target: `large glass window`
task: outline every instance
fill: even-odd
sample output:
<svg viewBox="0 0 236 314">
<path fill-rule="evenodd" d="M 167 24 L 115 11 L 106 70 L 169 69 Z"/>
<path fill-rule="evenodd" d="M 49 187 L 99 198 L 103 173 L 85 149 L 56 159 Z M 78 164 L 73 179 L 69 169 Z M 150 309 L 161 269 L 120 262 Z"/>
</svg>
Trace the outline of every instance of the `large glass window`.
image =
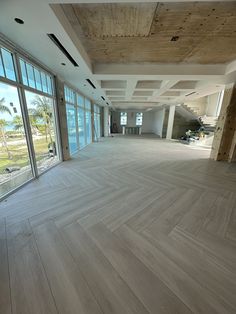
<svg viewBox="0 0 236 314">
<path fill-rule="evenodd" d="M 89 144 L 92 142 L 91 126 L 91 111 L 86 111 L 86 143 Z"/>
<path fill-rule="evenodd" d="M 69 145 L 69 149 L 71 154 L 72 154 L 78 151 L 77 135 L 76 128 L 76 110 L 74 106 L 75 105 L 66 104 L 67 122 L 68 137 Z"/>
<path fill-rule="evenodd" d="M 42 96 L 38 94 L 27 91 L 25 92 L 26 96 L 27 106 L 30 124 L 33 142 L 35 155 L 37 164 L 38 172 L 41 173 L 49 168 L 53 165 L 58 162 L 58 151 L 56 134 L 55 121 L 55 116 L 53 103 L 53 99 L 48 97 Z"/>
<path fill-rule="evenodd" d="M 124 126 L 127 125 L 127 112 L 121 112 L 120 115 L 120 125 Z"/>
<path fill-rule="evenodd" d="M 100 116 L 100 107 L 98 105 L 94 105 L 94 136 L 96 140 L 101 137 L 101 133 Z"/>
<path fill-rule="evenodd" d="M 23 120 L 21 108 L 19 100 L 17 88 L 0 82 L 0 197 L 21 185 L 32 177 L 32 173 L 25 133 L 25 128 Z"/>
<path fill-rule="evenodd" d="M 72 154 L 78 151 L 78 145 L 77 126 L 77 112 L 75 96 L 75 92 L 70 88 L 66 86 L 65 85 L 64 89 L 66 105 L 67 121 L 68 138 L 69 144 L 70 154 Z"/>
<path fill-rule="evenodd" d="M 16 76 L 12 53 L 8 51 L 8 50 L 4 48 L 0 48 L 0 76 L 6 77 L 6 78 L 11 80 L 16 81 Z"/>
<path fill-rule="evenodd" d="M 32 64 L 26 59 L 19 57 L 17 53 L 13 53 L 4 47 L 0 47 L 0 198 L 12 190 L 21 185 L 38 174 L 43 172 L 59 161 L 59 150 L 57 137 L 55 100 L 53 96 L 53 79 L 51 75 L 40 68 Z M 20 70 L 18 74 L 15 64 L 15 60 L 19 62 Z M 1 82 L 1 77 L 4 77 L 4 82 Z"/>
<path fill-rule="evenodd" d="M 91 104 L 90 100 L 89 100 L 85 98 L 85 102 L 86 118 L 86 144 L 90 144 L 92 141 L 91 123 Z"/>
<path fill-rule="evenodd" d="M 52 79 L 50 75 L 45 72 L 44 71 L 20 58 L 20 65 L 22 76 L 22 78 L 23 84 L 30 87 L 48 94 L 51 95 L 53 94 L 52 81 Z"/>
<path fill-rule="evenodd" d="M 92 142 L 91 111 L 91 101 L 73 90 L 65 86 L 65 98 L 67 106 L 67 110 L 68 132 L 70 145 L 70 152 L 72 153 L 78 150 L 78 148 L 81 149 Z M 73 123 L 70 123 L 69 119 L 72 119 Z M 72 112 L 72 103 L 73 105 L 73 115 Z M 77 147 L 76 145 L 77 142 Z"/>
<path fill-rule="evenodd" d="M 84 111 L 85 106 L 84 97 L 78 94 L 77 95 L 77 105 L 79 106 L 78 109 L 78 126 L 79 146 L 80 150 L 82 148 L 86 145 L 86 138 L 85 121 L 85 109 Z"/>
<path fill-rule="evenodd" d="M 79 148 L 83 148 L 85 145 L 86 144 L 85 139 L 85 112 L 83 108 L 79 107 L 78 108 L 78 123 L 79 139 Z"/>
<path fill-rule="evenodd" d="M 143 113 L 141 112 L 137 112 L 136 115 L 136 126 L 142 126 Z"/>
</svg>

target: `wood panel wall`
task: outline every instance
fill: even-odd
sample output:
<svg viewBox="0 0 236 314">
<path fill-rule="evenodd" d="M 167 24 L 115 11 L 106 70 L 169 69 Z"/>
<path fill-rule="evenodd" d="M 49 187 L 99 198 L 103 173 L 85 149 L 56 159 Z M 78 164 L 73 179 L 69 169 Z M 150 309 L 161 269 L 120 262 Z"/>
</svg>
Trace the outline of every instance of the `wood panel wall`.
<svg viewBox="0 0 236 314">
<path fill-rule="evenodd" d="M 221 111 L 218 120 L 216 127 L 215 134 L 213 142 L 211 154 L 211 158 L 218 161 L 227 161 L 231 162 L 236 161 L 236 86 L 228 88 L 225 91 L 223 99 Z"/>
</svg>

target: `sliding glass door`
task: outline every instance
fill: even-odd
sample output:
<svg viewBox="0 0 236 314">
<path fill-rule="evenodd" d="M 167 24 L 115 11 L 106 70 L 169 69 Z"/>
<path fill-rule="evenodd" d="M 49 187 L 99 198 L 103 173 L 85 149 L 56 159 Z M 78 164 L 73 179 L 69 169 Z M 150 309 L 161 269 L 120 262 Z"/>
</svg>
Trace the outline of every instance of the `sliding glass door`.
<svg viewBox="0 0 236 314">
<path fill-rule="evenodd" d="M 59 156 L 60 150 L 58 144 L 57 118 L 53 85 L 53 77 L 48 73 L 21 56 L 4 47 L 0 44 L 0 198 L 1 198 L 24 183 L 37 176 L 54 165 L 59 162 Z"/>
<path fill-rule="evenodd" d="M 39 174 L 46 170 L 52 166 L 59 161 L 58 155 L 58 151 L 55 124 L 56 126 L 54 108 L 53 103 L 53 99 L 51 98 L 34 93 L 26 91 L 25 93 L 28 113 L 33 143 L 34 150 L 38 172 Z"/>
<path fill-rule="evenodd" d="M 32 178 L 32 170 L 29 156 L 29 152 L 26 139 L 25 126 L 22 114 L 21 106 L 19 100 L 18 91 L 16 87 L 0 82 L 0 197 L 21 185 L 25 182 Z"/>
</svg>

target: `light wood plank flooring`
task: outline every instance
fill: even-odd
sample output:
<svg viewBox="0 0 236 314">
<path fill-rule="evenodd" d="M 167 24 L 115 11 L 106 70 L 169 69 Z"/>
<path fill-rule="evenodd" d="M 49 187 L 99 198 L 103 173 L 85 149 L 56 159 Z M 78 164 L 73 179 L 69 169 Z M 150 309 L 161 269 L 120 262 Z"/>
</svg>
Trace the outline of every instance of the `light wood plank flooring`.
<svg viewBox="0 0 236 314">
<path fill-rule="evenodd" d="M 206 314 L 217 313 L 236 313 L 236 165 L 210 161 L 208 149 L 185 146 L 179 143 L 160 140 L 153 136 L 131 137 L 117 137 L 104 139 L 85 148 L 77 158 L 59 165 L 35 181 L 26 186 L 0 204 L 0 314 L 48 314 L 52 313 L 71 314 L 123 314 L 202 313 Z"/>
</svg>

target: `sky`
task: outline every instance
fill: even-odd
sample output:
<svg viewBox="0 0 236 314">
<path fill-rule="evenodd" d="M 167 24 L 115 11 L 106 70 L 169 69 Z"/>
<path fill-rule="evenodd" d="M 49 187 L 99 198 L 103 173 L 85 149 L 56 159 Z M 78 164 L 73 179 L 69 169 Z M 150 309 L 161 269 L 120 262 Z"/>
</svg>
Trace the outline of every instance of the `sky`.
<svg viewBox="0 0 236 314">
<path fill-rule="evenodd" d="M 4 119 L 8 122 L 12 121 L 15 115 L 21 115 L 21 111 L 18 94 L 17 88 L 13 86 L 0 82 L 0 101 L 3 97 L 5 100 L 4 105 L 8 106 L 8 107 L 11 111 L 12 115 L 9 115 L 9 113 L 4 113 L 0 112 L 0 119 Z M 26 91 L 26 96 L 27 104 L 31 107 L 30 105 L 36 94 Z M 14 107 L 15 107 L 17 111 L 18 112 L 14 113 L 13 108 Z M 13 103 L 13 107 L 10 106 L 11 101 Z"/>
</svg>

